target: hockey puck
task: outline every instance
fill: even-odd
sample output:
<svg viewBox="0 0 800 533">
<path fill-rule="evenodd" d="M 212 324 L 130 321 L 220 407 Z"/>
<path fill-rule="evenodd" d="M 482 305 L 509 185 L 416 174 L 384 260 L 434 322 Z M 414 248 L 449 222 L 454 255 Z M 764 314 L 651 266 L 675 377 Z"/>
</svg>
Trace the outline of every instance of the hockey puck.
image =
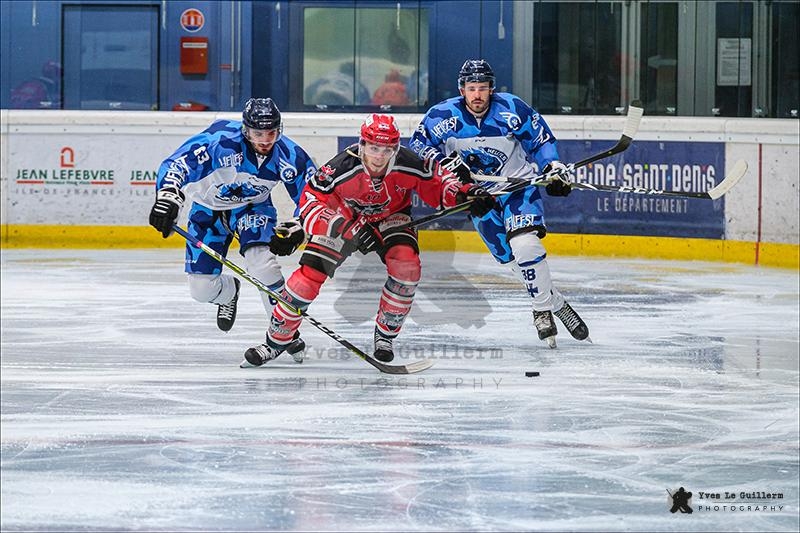
<svg viewBox="0 0 800 533">
<path fill-rule="evenodd" d="M 535 377 L 540 376 L 540 372 L 536 371 L 526 371 L 525 374 L 526 377 Z"/>
</svg>

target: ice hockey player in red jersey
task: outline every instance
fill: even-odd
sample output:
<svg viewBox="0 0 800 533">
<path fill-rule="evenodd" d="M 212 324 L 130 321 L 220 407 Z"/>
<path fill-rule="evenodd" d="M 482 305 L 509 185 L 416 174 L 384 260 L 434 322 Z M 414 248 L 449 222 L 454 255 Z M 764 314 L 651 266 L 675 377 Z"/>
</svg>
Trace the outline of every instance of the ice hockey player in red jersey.
<svg viewBox="0 0 800 533">
<path fill-rule="evenodd" d="M 412 191 L 416 191 L 421 200 L 434 208 L 446 208 L 475 197 L 471 209 L 474 215 L 484 214 L 494 206 L 494 198 L 478 185 L 460 183 L 447 169 L 447 161 L 423 160 L 408 148 L 400 146 L 400 132 L 392 116 L 372 113 L 363 124 L 359 142 L 349 147 L 319 168 L 315 176 L 308 181 L 300 200 L 300 219 L 308 240 L 297 269 L 288 279 L 283 295 L 296 309 L 305 310 L 317 297 L 323 284 L 352 252 L 378 253 L 387 270 L 387 279 L 381 294 L 374 333 L 374 358 L 387 363 L 394 358 L 393 342 L 411 308 L 421 271 L 417 234 L 413 228 L 395 229 L 411 220 Z M 266 343 L 246 350 L 245 359 L 250 365 L 259 366 L 281 354 L 292 340 L 303 318 L 279 304 L 274 309 L 267 333 Z"/>
</svg>

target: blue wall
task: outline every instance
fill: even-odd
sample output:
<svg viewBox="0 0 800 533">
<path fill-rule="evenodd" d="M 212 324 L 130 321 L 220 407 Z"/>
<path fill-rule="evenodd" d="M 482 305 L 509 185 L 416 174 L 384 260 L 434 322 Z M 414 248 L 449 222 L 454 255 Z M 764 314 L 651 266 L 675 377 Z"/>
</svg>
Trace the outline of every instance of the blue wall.
<svg viewBox="0 0 800 533">
<path fill-rule="evenodd" d="M 304 7 L 326 5 L 365 7 L 398 5 L 395 0 L 339 2 L 283 1 L 189 1 L 185 0 L 153 1 L 53 0 L 45 2 L 20 1 L 0 3 L 0 75 L 2 79 L 0 107 L 9 108 L 11 91 L 23 83 L 41 78 L 43 66 L 50 62 L 63 64 L 62 35 L 62 11 L 64 6 L 102 6 L 112 13 L 114 5 L 151 5 L 161 14 L 158 26 L 159 94 L 158 102 L 160 110 L 171 110 L 177 103 L 192 100 L 207 105 L 213 110 L 238 110 L 246 99 L 253 95 L 274 97 L 282 108 L 288 111 L 289 96 L 301 74 L 298 69 L 302 67 L 302 14 Z M 505 39 L 497 39 L 501 3 L 497 1 L 434 2 L 421 0 L 413 3 L 403 2 L 402 7 L 415 6 L 430 10 L 430 104 L 455 95 L 458 69 L 465 59 L 479 57 L 487 58 L 496 70 L 499 85 L 511 89 L 512 69 L 512 2 L 502 2 Z M 209 38 L 209 73 L 205 76 L 183 76 L 179 72 L 180 40 L 181 36 L 200 36 Z M 205 26 L 197 32 L 189 33 L 180 26 L 180 15 L 188 8 L 200 9 L 205 17 Z M 233 46 L 241 52 L 241 70 L 236 77 L 228 65 L 235 62 Z"/>
</svg>

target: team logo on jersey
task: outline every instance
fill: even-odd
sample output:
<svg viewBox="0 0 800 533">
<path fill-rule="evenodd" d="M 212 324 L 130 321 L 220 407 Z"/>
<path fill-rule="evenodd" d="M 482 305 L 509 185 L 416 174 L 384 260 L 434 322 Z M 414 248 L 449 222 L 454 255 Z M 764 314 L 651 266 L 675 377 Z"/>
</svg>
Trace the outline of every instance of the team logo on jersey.
<svg viewBox="0 0 800 533">
<path fill-rule="evenodd" d="M 216 195 L 217 199 L 230 202 L 244 202 L 260 195 L 264 192 L 269 190 L 270 187 L 253 185 L 251 182 L 240 182 L 238 183 L 228 183 L 219 185 Z"/>
<path fill-rule="evenodd" d="M 316 177 L 317 181 L 322 182 L 326 181 L 333 175 L 335 171 L 330 165 L 324 165 L 318 169 L 316 173 Z"/>
<path fill-rule="evenodd" d="M 377 203 L 363 204 L 353 199 L 349 199 L 345 200 L 346 204 L 355 211 L 366 216 L 382 213 L 386 207 L 390 202 L 391 198 L 387 198 L 383 203 Z"/>
<path fill-rule="evenodd" d="M 457 126 L 458 122 L 458 117 L 451 117 L 438 122 L 431 130 L 436 136 L 440 138 L 444 136 L 448 131 L 455 130 Z"/>
<path fill-rule="evenodd" d="M 297 169 L 288 162 L 282 159 L 279 162 L 279 170 L 281 179 L 285 181 L 293 181 L 297 175 Z"/>
<path fill-rule="evenodd" d="M 470 168 L 473 173 L 486 174 L 494 174 L 501 169 L 507 159 L 507 155 L 499 150 L 488 147 L 480 149 L 469 149 L 461 154 L 463 160 Z"/>
<path fill-rule="evenodd" d="M 517 114 L 509 112 L 499 112 L 500 116 L 504 118 L 508 127 L 512 130 L 517 130 L 521 126 L 522 122 L 520 118 Z"/>
<path fill-rule="evenodd" d="M 237 226 L 237 230 L 240 235 L 244 232 L 250 230 L 256 230 L 260 228 L 266 228 L 269 222 L 269 218 L 265 215 L 257 214 L 249 214 L 239 219 Z"/>
</svg>

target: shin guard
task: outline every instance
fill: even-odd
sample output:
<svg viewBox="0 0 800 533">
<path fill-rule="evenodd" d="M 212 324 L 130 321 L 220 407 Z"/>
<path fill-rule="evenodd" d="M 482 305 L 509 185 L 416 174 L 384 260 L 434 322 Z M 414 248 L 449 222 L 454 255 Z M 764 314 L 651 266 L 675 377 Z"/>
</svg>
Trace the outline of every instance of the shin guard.
<svg viewBox="0 0 800 533">
<path fill-rule="evenodd" d="M 280 294 L 284 289 L 284 279 L 279 265 L 274 254 L 272 254 L 267 246 L 255 245 L 245 250 L 243 254 L 247 271 L 253 276 L 266 285 L 275 292 Z M 269 316 L 272 312 L 276 302 L 269 294 L 259 291 L 263 306 Z"/>
<path fill-rule="evenodd" d="M 376 330 L 384 337 L 393 338 L 398 335 L 413 303 L 414 294 L 420 278 L 421 270 L 418 253 L 410 246 L 404 245 L 393 246 L 385 255 L 384 260 L 387 267 L 388 277 L 383 289 L 376 319 Z"/>
<path fill-rule="evenodd" d="M 529 232 L 516 235 L 509 242 L 517 262 L 512 265 L 512 270 L 518 275 L 532 299 L 532 307 L 534 311 L 544 311 L 559 309 L 563 306 L 563 297 L 552 285 L 550 270 L 546 257 L 546 251 L 539 238 L 535 233 Z"/>
<path fill-rule="evenodd" d="M 305 265 L 303 265 L 291 275 L 282 294 L 286 301 L 300 311 L 305 311 L 313 300 L 318 296 L 321 286 L 327 278 L 326 275 Z M 285 346 L 291 342 L 302 321 L 302 316 L 291 310 L 287 309 L 285 305 L 278 303 L 273 309 L 267 336 L 268 341 L 277 346 Z"/>
</svg>

